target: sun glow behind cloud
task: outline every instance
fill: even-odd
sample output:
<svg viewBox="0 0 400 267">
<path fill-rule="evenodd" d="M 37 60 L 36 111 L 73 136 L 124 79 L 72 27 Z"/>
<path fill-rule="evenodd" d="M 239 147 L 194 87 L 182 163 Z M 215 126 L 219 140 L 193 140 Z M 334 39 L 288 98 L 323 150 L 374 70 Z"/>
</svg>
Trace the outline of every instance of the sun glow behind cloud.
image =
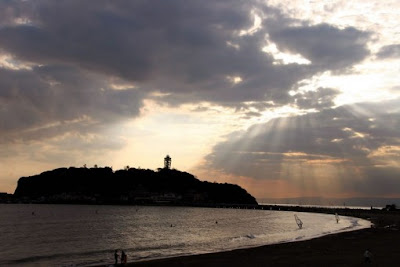
<svg viewBox="0 0 400 267">
<path fill-rule="evenodd" d="M 279 65 L 280 64 L 284 64 L 284 65 L 296 63 L 297 64 L 301 64 L 308 65 L 312 63 L 311 61 L 305 58 L 301 55 L 300 54 L 296 54 L 286 53 L 281 51 L 277 48 L 276 44 L 272 43 L 269 41 L 267 41 L 267 45 L 261 49 L 263 50 L 262 51 L 271 55 L 272 55 L 275 60 L 273 64 Z"/>
<path fill-rule="evenodd" d="M 329 72 L 324 73 L 298 83 L 302 86 L 298 87 L 298 92 L 314 90 L 320 87 L 329 87 L 339 89 L 342 93 L 336 97 L 335 102 L 337 106 L 359 102 L 380 101 L 394 99 L 400 96 L 400 92 L 394 92 L 393 88 L 397 86 L 399 82 L 397 75 L 398 70 L 396 67 L 397 63 L 379 62 L 372 63 L 356 66 L 354 74 L 345 74 L 335 75 Z"/>
<path fill-rule="evenodd" d="M 239 36 L 250 35 L 254 34 L 255 33 L 261 28 L 261 24 L 262 22 L 261 18 L 254 9 L 253 11 L 252 9 L 251 14 L 251 15 L 254 19 L 253 25 L 248 29 L 244 30 L 242 30 L 239 32 Z"/>
<path fill-rule="evenodd" d="M 0 68 L 8 69 L 13 70 L 31 70 L 32 68 L 32 64 L 20 62 L 21 61 L 17 60 L 10 55 L 0 53 Z"/>
<path fill-rule="evenodd" d="M 161 106 L 153 101 L 146 101 L 145 105 L 142 110 L 143 117 L 132 121 L 123 125 L 116 125 L 114 129 L 115 133 L 122 132 L 127 138 L 127 144 L 118 156 L 114 160 L 114 166 L 120 166 L 129 165 L 134 168 L 139 166 L 147 168 L 155 169 L 162 166 L 162 159 L 167 154 L 171 155 L 173 160 L 172 164 L 174 169 L 189 170 L 199 163 L 206 154 L 210 152 L 210 146 L 219 141 L 224 132 L 231 131 L 234 127 L 234 113 L 230 114 L 217 108 L 215 110 L 209 105 L 206 113 L 193 111 L 197 109 L 199 105 L 184 105 L 177 108 Z M 214 116 L 218 114 L 223 116 Z"/>
<path fill-rule="evenodd" d="M 284 12 L 294 18 L 301 19 L 306 17 L 312 26 L 321 23 L 327 23 L 343 28 L 356 25 L 357 28 L 368 31 L 372 31 L 376 34 L 375 40 L 379 39 L 379 42 L 370 42 L 369 46 L 372 53 L 376 53 L 385 45 L 396 43 L 400 43 L 400 35 L 398 35 L 400 27 L 396 10 L 400 7 L 399 1 L 385 1 L 385 5 L 380 5 L 381 1 L 354 1 L 352 2 L 339 0 L 326 2 L 324 1 L 315 1 L 313 2 L 301 0 L 293 1 L 273 1 L 268 3 L 277 7 Z M 324 87 L 337 88 L 343 92 L 336 98 L 336 105 L 341 105 L 367 101 L 379 101 L 396 98 L 400 95 L 395 93 L 390 89 L 398 85 L 399 81 L 397 74 L 399 70 L 399 59 L 379 61 L 373 58 L 373 55 L 371 59 L 354 67 L 353 74 L 348 74 L 344 73 L 339 75 L 328 72 L 313 77 L 312 80 L 304 81 L 306 85 L 300 86 L 299 91 L 307 87 L 309 91 L 319 87 Z M 269 46 L 271 51 L 276 50 L 272 45 Z"/>
</svg>

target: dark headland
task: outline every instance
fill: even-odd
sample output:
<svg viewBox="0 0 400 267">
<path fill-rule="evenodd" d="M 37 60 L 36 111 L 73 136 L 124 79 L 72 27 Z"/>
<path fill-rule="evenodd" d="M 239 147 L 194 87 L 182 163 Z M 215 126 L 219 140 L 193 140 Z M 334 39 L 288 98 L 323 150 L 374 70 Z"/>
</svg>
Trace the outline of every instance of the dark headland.
<svg viewBox="0 0 400 267">
<path fill-rule="evenodd" d="M 86 204 L 116 204 L 139 205 L 192 205 L 211 206 L 219 204 L 257 205 L 256 199 L 238 185 L 214 183 L 199 180 L 189 173 L 167 168 L 161 168 L 156 171 L 145 169 L 127 168 L 123 170 L 114 171 L 109 167 L 83 168 L 68 167 L 44 172 L 38 175 L 20 178 L 13 197 L 23 202 L 45 203 Z"/>
</svg>

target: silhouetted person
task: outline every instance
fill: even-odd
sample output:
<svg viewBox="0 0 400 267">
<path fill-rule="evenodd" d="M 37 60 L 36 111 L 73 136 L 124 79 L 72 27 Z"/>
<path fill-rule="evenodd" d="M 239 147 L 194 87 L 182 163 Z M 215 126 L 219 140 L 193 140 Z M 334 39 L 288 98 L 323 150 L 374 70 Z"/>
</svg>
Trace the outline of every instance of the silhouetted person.
<svg viewBox="0 0 400 267">
<path fill-rule="evenodd" d="M 121 265 L 124 266 L 127 262 L 127 256 L 124 251 L 122 251 L 121 258 Z"/>
<path fill-rule="evenodd" d="M 371 259 L 372 254 L 369 250 L 368 248 L 364 253 L 364 259 L 365 263 L 371 264 L 370 263 L 372 262 Z"/>
<path fill-rule="evenodd" d="M 118 259 L 119 257 L 118 250 L 115 250 L 114 254 L 115 264 L 116 266 L 118 263 Z"/>
</svg>

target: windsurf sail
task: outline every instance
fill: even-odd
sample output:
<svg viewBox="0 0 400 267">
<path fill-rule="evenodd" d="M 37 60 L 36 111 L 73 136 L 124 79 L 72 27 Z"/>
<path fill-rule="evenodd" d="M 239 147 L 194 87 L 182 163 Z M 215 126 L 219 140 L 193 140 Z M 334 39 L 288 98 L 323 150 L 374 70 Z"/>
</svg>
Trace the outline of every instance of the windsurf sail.
<svg viewBox="0 0 400 267">
<path fill-rule="evenodd" d="M 303 222 L 299 219 L 301 218 L 297 218 L 299 217 L 295 214 L 294 213 L 295 220 L 300 230 L 302 228 Z"/>
</svg>

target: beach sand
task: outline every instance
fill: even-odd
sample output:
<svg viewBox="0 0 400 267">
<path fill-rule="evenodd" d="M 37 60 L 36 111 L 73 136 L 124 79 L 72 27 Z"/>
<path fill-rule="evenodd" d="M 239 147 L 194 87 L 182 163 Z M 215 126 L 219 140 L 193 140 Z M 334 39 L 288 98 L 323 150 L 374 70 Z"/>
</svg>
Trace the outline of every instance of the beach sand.
<svg viewBox="0 0 400 267">
<path fill-rule="evenodd" d="M 399 260 L 400 250 L 400 232 L 397 227 L 400 226 L 400 212 L 349 211 L 346 215 L 368 219 L 375 224 L 373 227 L 366 229 L 329 235 L 310 240 L 295 242 L 269 245 L 253 248 L 235 250 L 231 251 L 156 260 L 132 263 L 128 263 L 126 266 L 202 266 L 210 267 L 215 266 L 400 266 Z M 372 264 L 365 264 L 363 255 L 366 249 L 369 249 L 372 254 Z"/>
</svg>

